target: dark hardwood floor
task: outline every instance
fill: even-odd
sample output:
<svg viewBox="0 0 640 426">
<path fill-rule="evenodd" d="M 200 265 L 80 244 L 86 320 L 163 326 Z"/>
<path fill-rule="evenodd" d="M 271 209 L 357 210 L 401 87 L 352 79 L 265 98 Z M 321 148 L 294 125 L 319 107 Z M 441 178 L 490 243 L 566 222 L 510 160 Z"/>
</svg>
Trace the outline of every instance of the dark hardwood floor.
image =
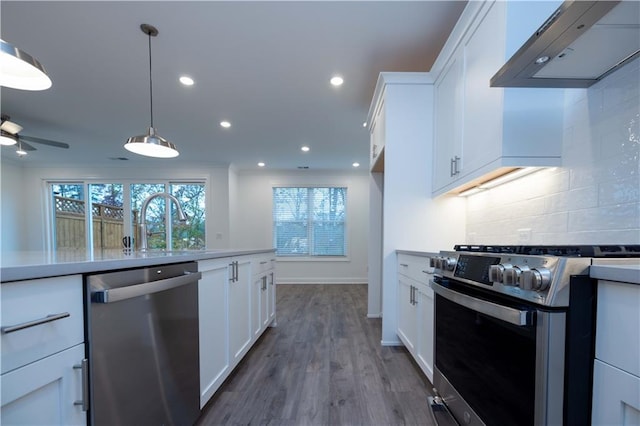
<svg viewBox="0 0 640 426">
<path fill-rule="evenodd" d="M 380 346 L 381 332 L 381 319 L 366 319 L 367 289 L 365 285 L 277 285 L 277 327 L 268 329 L 214 396 L 204 409 L 197 425 L 428 425 L 432 424 L 427 402 L 431 386 L 404 347 L 384 347 Z"/>
</svg>

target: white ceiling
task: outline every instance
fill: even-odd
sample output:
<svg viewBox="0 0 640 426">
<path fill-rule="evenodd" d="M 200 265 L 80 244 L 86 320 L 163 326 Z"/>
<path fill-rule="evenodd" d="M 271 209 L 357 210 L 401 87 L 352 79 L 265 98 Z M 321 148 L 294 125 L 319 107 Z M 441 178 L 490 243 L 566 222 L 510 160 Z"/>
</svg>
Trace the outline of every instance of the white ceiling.
<svg viewBox="0 0 640 426">
<path fill-rule="evenodd" d="M 21 134 L 65 142 L 72 146 L 67 150 L 35 144 L 36 150 L 20 160 L 28 163 L 125 164 L 109 158 L 126 157 L 130 166 L 198 163 L 235 165 L 238 169 L 255 169 L 257 161 L 264 161 L 270 169 L 290 169 L 305 165 L 313 169 L 350 169 L 354 160 L 368 166 L 368 130 L 363 127 L 379 72 L 390 71 L 428 71 L 464 7 L 464 1 L 351 1 L 249 2 L 241 1 L 41 2 L 1 0 L 1 37 L 37 58 L 44 65 L 54 85 L 46 91 L 32 92 L 1 88 L 1 110 L 24 128 Z M 171 160 L 140 157 L 122 148 L 128 137 L 145 133 L 149 123 L 148 37 L 138 27 L 143 23 L 153 24 L 160 32 L 152 41 L 154 125 L 159 134 L 177 145 L 181 156 Z M 343 75 L 345 82 L 341 88 L 330 87 L 329 80 L 333 74 Z M 193 87 L 182 86 L 177 79 L 186 73 L 196 80 Z M 15 148 L 2 147 L 2 157 L 16 157 Z M 222 129 L 218 123 L 223 119 L 232 122 L 231 129 Z M 312 147 L 309 153 L 299 151 L 302 144 Z"/>
</svg>

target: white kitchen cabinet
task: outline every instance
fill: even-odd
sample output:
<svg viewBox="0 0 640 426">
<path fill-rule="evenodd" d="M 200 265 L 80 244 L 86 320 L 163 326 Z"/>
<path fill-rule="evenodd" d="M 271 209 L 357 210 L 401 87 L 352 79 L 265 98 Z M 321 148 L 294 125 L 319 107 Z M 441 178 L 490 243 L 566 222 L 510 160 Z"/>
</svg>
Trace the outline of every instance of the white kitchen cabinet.
<svg viewBox="0 0 640 426">
<path fill-rule="evenodd" d="M 462 52 L 457 52 L 450 62 L 435 85 L 434 132 L 434 139 L 440 143 L 434 144 L 433 188 L 441 188 L 456 180 L 459 173 L 456 168 L 461 159 L 462 151 L 462 137 L 463 75 L 463 63 Z"/>
<path fill-rule="evenodd" d="M 80 344 L 73 347 L 11 371 L 0 376 L 1 400 L 1 424 L 6 425 L 86 425 L 87 417 L 82 405 L 83 399 L 82 369 L 80 368 L 84 355 L 84 344 Z"/>
<path fill-rule="evenodd" d="M 596 359 L 594 363 L 593 397 L 592 404 L 592 425 L 640 425 L 640 285 L 603 280 L 598 280 L 598 289 L 596 329 Z"/>
<path fill-rule="evenodd" d="M 204 406 L 223 382 L 230 370 L 228 341 L 229 340 L 228 305 L 229 275 L 230 264 L 227 259 L 213 259 L 198 261 L 198 270 L 203 274 L 198 284 L 199 326 L 200 382 L 200 408 Z"/>
<path fill-rule="evenodd" d="M 266 305 L 265 307 L 266 298 L 264 295 L 264 290 L 266 286 L 267 274 L 264 272 L 253 277 L 251 304 L 252 305 L 251 312 L 252 316 L 251 323 L 253 338 L 256 339 L 260 336 L 262 329 L 263 317 L 266 317 Z"/>
<path fill-rule="evenodd" d="M 516 2 L 488 1 L 470 3 L 435 64 L 432 72 L 436 74 L 433 195 L 457 191 L 479 184 L 490 176 L 499 175 L 513 168 L 533 166 L 559 166 L 563 133 L 562 121 L 564 92 L 560 89 L 490 88 L 490 79 L 519 47 L 557 7 L 559 2 Z"/>
<path fill-rule="evenodd" d="M 275 326 L 276 308 L 276 298 L 275 263 L 275 259 L 271 259 L 271 263 L 273 267 L 269 273 L 268 277 L 267 300 L 267 323 L 265 326 L 270 324 Z"/>
<path fill-rule="evenodd" d="M 397 332 L 399 337 L 411 354 L 415 354 L 417 350 L 418 330 L 418 322 L 419 318 L 418 309 L 416 301 L 416 294 L 417 286 L 413 285 L 413 281 L 404 275 L 399 275 L 398 282 L 398 327 Z"/>
<path fill-rule="evenodd" d="M 433 291 L 430 287 L 430 281 L 433 271 L 429 266 L 429 257 L 398 253 L 398 336 L 429 380 L 433 381 L 434 351 L 434 298 Z"/>
<path fill-rule="evenodd" d="M 386 135 L 385 137 L 385 109 L 384 100 L 378 104 L 378 105 L 376 110 L 373 115 L 372 121 L 369 125 L 370 129 L 370 169 L 374 172 L 384 172 L 384 152 Z"/>
<path fill-rule="evenodd" d="M 434 293 L 431 287 L 419 287 L 417 298 L 417 303 L 419 308 L 418 333 L 418 344 L 416 356 L 416 361 L 431 382 L 433 379 L 434 357 L 434 332 L 435 328 L 434 309 Z"/>
<path fill-rule="evenodd" d="M 251 290 L 252 286 L 251 263 L 250 256 L 243 257 L 231 258 L 230 263 L 229 290 L 229 344 L 230 364 L 234 368 L 250 348 L 253 336 L 251 328 Z"/>
<path fill-rule="evenodd" d="M 254 270 L 252 289 L 252 332 L 256 340 L 268 326 L 275 319 L 275 258 L 261 257 L 253 260 Z"/>
<path fill-rule="evenodd" d="M 86 409 L 88 404 L 86 383 L 83 379 L 88 373 L 84 344 L 83 287 L 82 275 L 76 275 L 3 283 L 0 294 L 2 311 L 2 373 L 0 377 L 1 399 L 1 423 L 6 425 L 21 424 L 85 425 L 87 421 Z"/>
</svg>

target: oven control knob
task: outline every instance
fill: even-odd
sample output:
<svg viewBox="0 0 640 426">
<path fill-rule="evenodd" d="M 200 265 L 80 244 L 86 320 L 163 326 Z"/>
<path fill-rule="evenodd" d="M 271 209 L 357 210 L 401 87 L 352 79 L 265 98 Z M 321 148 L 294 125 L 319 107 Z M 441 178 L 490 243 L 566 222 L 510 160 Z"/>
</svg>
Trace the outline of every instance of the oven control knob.
<svg viewBox="0 0 640 426">
<path fill-rule="evenodd" d="M 455 268 L 457 262 L 455 258 L 447 257 L 442 259 L 442 263 L 443 263 L 442 267 L 443 271 L 445 269 L 449 271 L 453 271 Z"/>
<path fill-rule="evenodd" d="M 530 271 L 531 279 L 530 277 L 531 285 L 532 289 L 539 291 L 543 291 L 547 289 L 550 285 L 551 281 L 551 272 L 549 269 L 540 267 L 542 268 L 535 268 Z"/>
<path fill-rule="evenodd" d="M 438 259 L 437 257 L 431 257 L 429 261 L 430 265 L 430 267 L 434 268 L 438 268 L 439 267 L 437 263 Z"/>
<path fill-rule="evenodd" d="M 521 278 L 522 272 L 530 269 L 526 266 L 513 266 L 509 264 L 505 264 L 503 272 L 503 284 L 509 286 L 522 286 Z"/>
<path fill-rule="evenodd" d="M 492 282 L 502 282 L 504 267 L 501 263 L 496 265 L 491 265 L 488 272 L 489 274 L 489 280 Z"/>
</svg>

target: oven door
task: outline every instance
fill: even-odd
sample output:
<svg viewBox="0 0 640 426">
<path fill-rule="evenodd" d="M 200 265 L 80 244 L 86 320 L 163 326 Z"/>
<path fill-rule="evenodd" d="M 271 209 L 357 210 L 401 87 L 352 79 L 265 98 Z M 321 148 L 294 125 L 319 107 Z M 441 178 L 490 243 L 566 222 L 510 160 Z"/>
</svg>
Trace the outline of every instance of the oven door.
<svg viewBox="0 0 640 426">
<path fill-rule="evenodd" d="M 449 410 L 460 424 L 515 425 L 562 424 L 562 377 L 564 354 L 564 312 L 543 312 L 525 302 L 521 303 L 472 288 L 468 285 L 437 276 L 433 286 L 435 294 L 435 360 L 434 385 Z"/>
</svg>

